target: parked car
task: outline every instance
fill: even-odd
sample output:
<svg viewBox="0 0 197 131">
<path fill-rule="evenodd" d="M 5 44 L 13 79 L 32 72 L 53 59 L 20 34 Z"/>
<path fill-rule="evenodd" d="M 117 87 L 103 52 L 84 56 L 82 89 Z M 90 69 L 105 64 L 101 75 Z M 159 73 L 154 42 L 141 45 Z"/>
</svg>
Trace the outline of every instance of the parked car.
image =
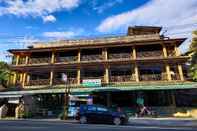
<svg viewBox="0 0 197 131">
<path fill-rule="evenodd" d="M 105 123 L 119 125 L 127 123 L 128 119 L 126 114 L 122 112 L 120 112 L 112 111 L 111 109 L 104 106 L 98 105 L 81 105 L 77 114 L 76 118 L 81 124 L 90 123 Z"/>
</svg>

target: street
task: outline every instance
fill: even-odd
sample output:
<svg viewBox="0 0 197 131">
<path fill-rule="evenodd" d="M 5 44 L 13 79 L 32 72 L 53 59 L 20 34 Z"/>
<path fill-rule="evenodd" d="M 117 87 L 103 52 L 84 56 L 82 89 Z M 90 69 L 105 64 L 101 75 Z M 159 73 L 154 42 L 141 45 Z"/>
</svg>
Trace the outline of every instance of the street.
<svg viewBox="0 0 197 131">
<path fill-rule="evenodd" d="M 130 125 L 122 126 L 107 125 L 97 124 L 87 124 L 83 125 L 75 123 L 75 124 L 70 123 L 66 123 L 62 121 L 48 121 L 32 120 L 21 120 L 17 121 L 7 120 L 3 120 L 5 121 L 0 121 L 0 131 L 102 131 L 126 131 L 196 131 L 197 129 L 193 127 L 167 127 L 141 126 Z"/>
</svg>

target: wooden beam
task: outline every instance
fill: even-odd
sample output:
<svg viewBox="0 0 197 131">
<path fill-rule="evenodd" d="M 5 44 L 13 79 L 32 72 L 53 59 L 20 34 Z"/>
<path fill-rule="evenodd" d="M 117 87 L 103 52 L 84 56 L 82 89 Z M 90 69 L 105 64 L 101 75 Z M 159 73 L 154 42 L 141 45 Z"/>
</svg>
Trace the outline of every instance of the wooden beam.
<svg viewBox="0 0 197 131">
<path fill-rule="evenodd" d="M 25 64 L 28 65 L 29 58 L 28 54 L 25 58 Z"/>
<path fill-rule="evenodd" d="M 17 84 L 16 83 L 16 79 L 17 75 L 15 71 L 14 73 L 13 78 L 13 85 Z"/>
</svg>

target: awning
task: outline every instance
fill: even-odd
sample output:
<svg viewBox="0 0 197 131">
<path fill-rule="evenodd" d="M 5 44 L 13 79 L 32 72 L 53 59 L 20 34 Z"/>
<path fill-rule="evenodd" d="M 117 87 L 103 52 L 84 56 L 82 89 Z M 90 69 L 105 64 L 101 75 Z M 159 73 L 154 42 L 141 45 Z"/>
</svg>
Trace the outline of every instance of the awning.
<svg viewBox="0 0 197 131">
<path fill-rule="evenodd" d="M 177 83 L 169 84 L 167 83 L 158 85 L 154 84 L 144 84 L 138 85 L 140 84 L 126 85 L 115 85 L 111 86 L 95 87 L 91 87 L 71 88 L 71 93 L 72 95 L 81 96 L 86 96 L 94 92 L 109 91 L 125 91 L 142 90 L 170 90 L 187 89 L 197 89 L 197 83 L 191 82 L 189 83 Z M 12 97 L 12 95 L 26 95 L 43 94 L 47 94 L 61 93 L 65 93 L 65 88 L 44 88 L 42 89 L 37 89 L 18 91 L 12 91 L 0 92 L 0 98 L 6 97 L 6 94 L 8 97 Z"/>
</svg>

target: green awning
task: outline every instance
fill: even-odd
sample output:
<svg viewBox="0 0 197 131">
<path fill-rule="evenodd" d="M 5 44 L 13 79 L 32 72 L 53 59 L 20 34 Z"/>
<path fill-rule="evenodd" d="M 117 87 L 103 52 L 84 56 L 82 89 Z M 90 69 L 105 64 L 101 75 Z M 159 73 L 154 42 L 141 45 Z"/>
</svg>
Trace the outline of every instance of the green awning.
<svg viewBox="0 0 197 131">
<path fill-rule="evenodd" d="M 170 90 L 187 89 L 197 89 L 197 83 L 191 82 L 187 83 L 174 83 L 168 84 L 170 83 L 156 84 L 158 85 L 154 84 L 137 84 L 119 85 L 115 85 L 99 87 L 86 87 L 75 88 L 71 88 L 71 94 L 74 95 L 80 95 L 84 96 L 90 94 L 94 92 L 109 91 L 126 91 L 143 90 Z M 14 91 L 10 91 L 0 92 L 0 96 L 13 95 L 29 95 L 38 94 L 42 94 L 51 93 L 49 94 L 58 93 L 65 93 L 65 88 L 61 87 L 61 88 L 56 87 L 58 88 L 50 88 L 34 89 L 30 90 Z"/>
</svg>

